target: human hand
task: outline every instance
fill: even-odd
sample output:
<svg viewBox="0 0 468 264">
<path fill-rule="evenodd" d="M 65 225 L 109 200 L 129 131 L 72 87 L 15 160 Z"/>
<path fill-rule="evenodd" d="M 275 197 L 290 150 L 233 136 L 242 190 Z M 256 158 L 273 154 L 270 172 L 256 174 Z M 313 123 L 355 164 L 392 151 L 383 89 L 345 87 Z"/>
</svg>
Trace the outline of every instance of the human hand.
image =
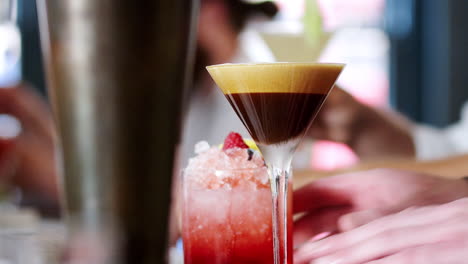
<svg viewBox="0 0 468 264">
<path fill-rule="evenodd" d="M 17 163 L 12 175 L 11 180 L 23 189 L 34 193 L 41 194 L 50 199 L 56 200 L 58 195 L 54 151 L 54 143 L 56 135 L 54 126 L 50 111 L 46 103 L 36 94 L 29 89 L 24 85 L 19 85 L 16 87 L 4 88 L 0 88 L 0 114 L 7 114 L 16 118 L 21 123 L 21 130 L 18 136 L 4 141 L 12 146 L 7 155 Z"/>
<path fill-rule="evenodd" d="M 468 183 L 464 180 L 447 179 L 419 173 L 385 169 L 367 171 L 341 175 L 317 180 L 294 192 L 294 213 L 305 213 L 294 225 L 294 245 L 299 246 L 307 240 L 320 238 L 323 234 L 327 234 L 346 231 L 355 228 L 379 217 L 400 211 L 408 207 L 445 203 L 468 196 Z"/>
<path fill-rule="evenodd" d="M 468 225 L 468 197 L 447 204 L 407 209 L 399 213 L 387 216 L 368 223 L 362 226 L 322 240 L 305 244 L 295 255 L 295 263 L 330 264 L 359 264 L 363 263 L 376 264 L 410 263 L 415 264 L 459 264 L 466 263 L 468 256 Z"/>
<path fill-rule="evenodd" d="M 363 159 L 369 159 L 408 156 L 415 156 L 414 145 L 411 134 L 412 124 L 402 116 L 392 112 L 379 110 L 363 104 L 358 101 L 351 95 L 339 87 L 335 87 L 331 92 L 314 122 L 310 128 L 309 135 L 316 139 L 333 141 L 346 144 L 355 151 L 358 156 Z"/>
</svg>

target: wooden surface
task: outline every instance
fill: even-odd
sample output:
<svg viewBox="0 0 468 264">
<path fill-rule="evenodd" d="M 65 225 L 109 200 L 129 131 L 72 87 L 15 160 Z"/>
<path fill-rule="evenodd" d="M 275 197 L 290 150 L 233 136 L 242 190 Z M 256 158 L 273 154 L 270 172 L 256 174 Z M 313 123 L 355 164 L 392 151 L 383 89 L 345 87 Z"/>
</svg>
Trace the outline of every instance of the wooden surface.
<svg viewBox="0 0 468 264">
<path fill-rule="evenodd" d="M 296 189 L 316 179 L 343 173 L 355 172 L 379 168 L 389 168 L 413 171 L 431 174 L 449 178 L 459 178 L 468 176 L 468 154 L 464 155 L 455 156 L 444 159 L 431 161 L 424 161 L 424 162 L 407 159 L 401 160 L 396 160 L 378 161 L 361 163 L 353 167 L 334 171 L 326 171 L 328 172 L 309 170 L 294 170 L 293 179 L 294 188 Z"/>
<path fill-rule="evenodd" d="M 318 179 L 332 175 L 336 174 L 338 172 L 324 172 L 309 170 L 295 170 L 293 173 L 293 188 L 296 189 L 301 187 L 308 183 L 312 182 L 313 180 Z"/>
</svg>

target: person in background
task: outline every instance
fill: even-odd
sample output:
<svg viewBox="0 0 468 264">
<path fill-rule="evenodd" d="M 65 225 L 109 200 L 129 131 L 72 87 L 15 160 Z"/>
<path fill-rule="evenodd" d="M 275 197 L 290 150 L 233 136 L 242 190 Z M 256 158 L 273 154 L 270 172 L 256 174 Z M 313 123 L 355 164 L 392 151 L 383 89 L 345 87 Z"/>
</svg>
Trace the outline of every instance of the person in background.
<svg viewBox="0 0 468 264">
<path fill-rule="evenodd" d="M 180 157 L 181 165 L 185 166 L 188 158 L 194 155 L 194 145 L 201 140 L 205 140 L 211 144 L 221 143 L 226 135 L 232 131 L 240 132 L 243 136 L 249 136 L 245 128 L 222 93 L 215 85 L 206 70 L 206 66 L 225 63 L 274 62 L 275 58 L 260 35 L 246 25 L 252 18 L 263 19 L 269 19 L 275 16 L 278 10 L 275 4 L 269 1 L 258 3 L 250 3 L 240 0 L 201 0 L 197 38 L 197 49 L 195 65 L 195 82 L 190 91 L 190 99 L 186 108 L 186 118 L 183 129 L 182 143 L 182 151 Z"/>
<path fill-rule="evenodd" d="M 413 123 L 398 113 L 388 110 L 376 109 L 359 102 L 344 90 L 336 87 L 331 93 L 310 130 L 310 135 L 315 138 L 329 140 L 347 144 L 363 160 L 397 158 L 415 158 L 419 160 L 428 160 L 441 159 L 456 155 L 468 153 L 468 141 L 465 135 L 468 131 L 468 103 L 462 108 L 461 120 L 457 123 L 443 129 L 439 129 Z"/>
<path fill-rule="evenodd" d="M 207 139 L 215 143 L 231 130 L 243 130 L 244 128 L 220 92 L 218 92 L 205 69 L 207 65 L 219 63 L 232 62 L 273 61 L 274 57 L 261 39 L 254 31 L 244 30 L 247 21 L 253 16 L 273 17 L 277 11 L 276 6 L 271 2 L 252 4 L 237 0 L 203 0 L 201 7 L 197 44 L 195 84 L 190 92 L 191 96 L 184 139 L 189 150 L 186 155 L 192 154 L 194 145 L 198 140 Z M 5 185 L 9 184 L 20 187 L 25 197 L 33 203 L 43 199 L 46 204 L 57 204 L 59 193 L 57 185 L 57 173 L 54 154 L 56 133 L 49 107 L 45 100 L 24 84 L 20 84 L 13 87 L 0 87 L 0 114 L 7 115 L 19 121 L 20 130 L 17 136 L 9 138 L 1 138 L 1 130 L 10 129 L 11 124 L 2 123 L 0 117 L 0 182 Z M 219 132 L 223 127 L 226 132 Z"/>
</svg>

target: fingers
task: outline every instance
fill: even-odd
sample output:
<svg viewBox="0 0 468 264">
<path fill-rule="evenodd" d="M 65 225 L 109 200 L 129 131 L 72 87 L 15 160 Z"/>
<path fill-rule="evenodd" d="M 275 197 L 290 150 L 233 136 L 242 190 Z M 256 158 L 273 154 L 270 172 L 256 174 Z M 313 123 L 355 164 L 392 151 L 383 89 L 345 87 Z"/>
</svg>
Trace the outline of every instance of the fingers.
<svg viewBox="0 0 468 264">
<path fill-rule="evenodd" d="M 395 212 L 398 210 L 393 210 L 389 209 L 385 210 L 381 209 L 372 209 L 369 210 L 354 212 L 344 215 L 339 219 L 338 224 L 339 231 L 342 232 L 348 231 L 369 223 L 377 219 Z"/>
<path fill-rule="evenodd" d="M 393 254 L 403 249 L 417 246 L 425 242 L 421 241 L 422 236 L 416 236 L 417 233 L 424 233 L 426 234 L 431 231 L 432 225 L 426 225 L 423 227 L 408 227 L 395 230 L 385 231 L 342 249 L 322 257 L 314 258 L 313 264 L 337 263 L 358 264 L 377 259 L 381 257 Z"/>
<path fill-rule="evenodd" d="M 350 204 L 349 196 L 347 191 L 342 190 L 342 186 L 348 182 L 346 179 L 340 180 L 345 177 L 336 176 L 334 177 L 326 178 L 317 180 L 299 189 L 293 193 L 293 209 L 294 213 L 298 213 L 311 211 L 325 207 L 334 206 L 342 206 Z"/>
<path fill-rule="evenodd" d="M 313 264 L 340 263 L 345 264 L 356 264 L 363 263 L 399 253 L 404 250 L 432 243 L 438 243 L 453 236 L 456 232 L 453 231 L 453 227 L 434 228 L 434 224 L 427 224 L 429 225 L 407 227 L 383 232 L 345 248 L 326 255 L 321 257 L 311 256 L 307 259 L 302 256 L 296 256 L 297 263 L 305 263 L 311 259 Z M 327 249 L 332 251 L 333 244 L 323 244 L 319 246 L 315 245 L 315 249 L 320 250 Z M 395 263 L 408 263 L 406 262 L 392 262 Z"/>
<path fill-rule="evenodd" d="M 337 232 L 337 223 L 339 218 L 344 215 L 350 211 L 350 207 L 336 207 L 316 211 L 305 215 L 298 220 L 294 224 L 294 235 L 293 239 L 295 247 L 300 247 L 304 242 L 308 241 L 310 242 L 322 239 L 331 234 Z"/>
<path fill-rule="evenodd" d="M 448 242 L 442 242 L 420 246 L 403 250 L 395 254 L 373 261 L 368 262 L 365 264 L 392 264 L 399 263 L 422 264 L 461 264 L 465 263 L 468 258 L 467 243 L 463 241 L 452 241 Z"/>
<path fill-rule="evenodd" d="M 298 263 L 306 263 L 312 260 L 314 261 L 310 263 L 345 263 L 349 264 L 356 263 L 362 263 L 399 252 L 408 248 L 415 247 L 429 243 L 435 243 L 455 237 L 461 234 L 468 236 L 468 229 L 465 225 L 467 214 L 463 214 L 461 208 L 466 210 L 466 204 L 448 204 L 443 206 L 433 206 L 407 210 L 401 213 L 381 218 L 359 228 L 313 243 L 308 243 L 296 251 L 295 258 Z"/>
<path fill-rule="evenodd" d="M 338 222 L 339 232 L 343 232 L 358 228 L 359 227 L 369 223 L 382 217 L 396 213 L 402 210 L 399 205 L 383 209 L 372 209 L 361 211 L 352 212 L 342 216 Z M 412 204 L 410 203 L 404 203 L 407 204 Z M 443 215 L 440 217 L 444 217 Z"/>
<path fill-rule="evenodd" d="M 312 244 L 304 245 L 301 249 L 296 252 L 299 259 L 301 259 L 302 252 L 310 258 L 323 256 L 352 246 L 363 241 L 365 241 L 385 231 L 394 229 L 407 227 L 420 224 L 427 224 L 427 222 L 432 222 L 431 218 L 427 216 L 423 217 L 418 217 L 411 215 L 414 218 L 406 219 L 406 215 L 401 213 L 381 218 L 366 225 L 323 240 Z"/>
</svg>

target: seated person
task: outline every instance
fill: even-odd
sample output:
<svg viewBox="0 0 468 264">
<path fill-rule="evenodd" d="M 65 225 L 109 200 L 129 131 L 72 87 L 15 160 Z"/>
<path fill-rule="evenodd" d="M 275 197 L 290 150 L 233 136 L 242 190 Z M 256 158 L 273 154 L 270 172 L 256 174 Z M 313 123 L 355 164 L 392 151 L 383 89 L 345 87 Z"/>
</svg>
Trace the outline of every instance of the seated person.
<svg viewBox="0 0 468 264">
<path fill-rule="evenodd" d="M 408 120 L 398 113 L 376 109 L 359 102 L 339 87 L 335 87 L 311 128 L 310 134 L 313 138 L 335 141 L 347 144 L 363 160 L 387 158 L 412 157 L 422 160 L 439 159 L 468 152 L 468 141 L 465 136 L 468 129 L 468 104 L 463 108 L 461 121 L 444 129 L 438 129 L 413 123 Z"/>
</svg>

